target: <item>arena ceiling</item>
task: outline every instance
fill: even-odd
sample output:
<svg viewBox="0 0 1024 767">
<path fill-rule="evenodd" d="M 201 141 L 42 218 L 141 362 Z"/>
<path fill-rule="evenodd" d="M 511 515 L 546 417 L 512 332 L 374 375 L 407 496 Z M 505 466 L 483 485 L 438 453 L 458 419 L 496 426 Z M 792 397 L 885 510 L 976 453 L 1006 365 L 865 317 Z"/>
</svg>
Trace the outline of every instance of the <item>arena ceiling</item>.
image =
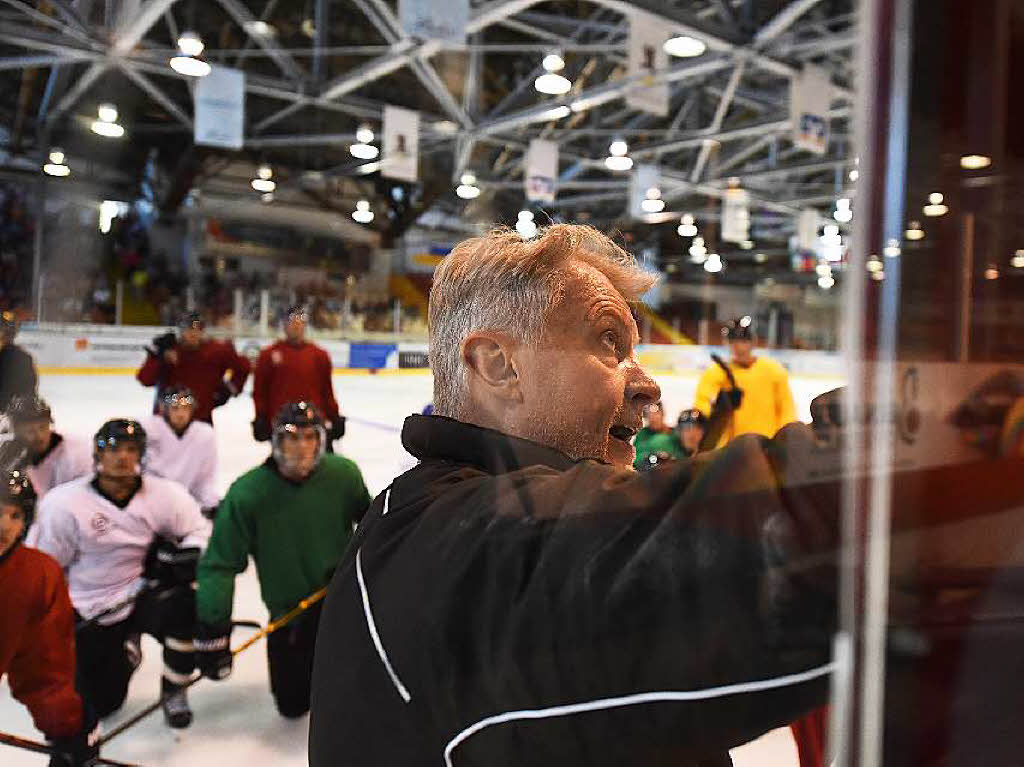
<svg viewBox="0 0 1024 767">
<path fill-rule="evenodd" d="M 713 223 L 729 180 L 737 177 L 752 196 L 752 236 L 761 251 L 785 264 L 784 245 L 800 207 L 815 206 L 828 216 L 853 167 L 851 126 L 854 34 L 854 0 L 694 0 L 690 2 L 599 0 L 495 0 L 473 4 L 466 44 L 452 45 L 406 38 L 391 0 L 0 0 L 0 119 L 8 127 L 2 160 L 8 169 L 37 172 L 50 146 L 60 145 L 76 165 L 76 182 L 137 185 L 148 172 L 162 209 L 174 212 L 191 188 L 212 194 L 254 195 L 248 184 L 260 162 L 272 164 L 278 178 L 277 198 L 349 215 L 357 199 L 370 198 L 379 214 L 373 224 L 388 240 L 428 210 L 435 221 L 454 227 L 484 220 L 512 222 L 522 205 L 523 155 L 531 138 L 545 137 L 560 144 L 558 198 L 543 214 L 633 230 L 626 211 L 629 179 L 604 167 L 610 141 L 624 139 L 634 161 L 660 164 L 666 208 L 663 225 L 644 224 L 636 237 L 663 239 L 670 253 L 681 212 Z M 193 147 L 191 82 L 167 66 L 181 30 L 199 32 L 207 60 L 246 71 L 246 141 L 242 152 Z M 676 60 L 659 76 L 671 85 L 671 110 L 665 118 L 629 109 L 622 98 L 634 82 L 627 75 L 628 12 L 637 7 L 655 15 L 669 31 L 696 36 L 708 46 L 704 55 Z M 367 122 L 378 132 L 385 103 L 421 111 L 420 184 L 400 194 L 369 165 L 348 153 L 358 127 Z M 789 84 L 806 61 L 827 67 L 835 85 L 829 148 L 823 158 L 798 150 L 790 141 Z M 533 88 L 544 55 L 560 51 L 573 87 L 566 96 L 544 97 Z M 116 102 L 129 135 L 120 144 L 93 135 L 88 128 L 102 102 Z M 474 171 L 483 194 L 467 203 L 454 190 L 463 171 Z M 754 252 L 735 252 L 733 259 L 754 259 Z"/>
</svg>

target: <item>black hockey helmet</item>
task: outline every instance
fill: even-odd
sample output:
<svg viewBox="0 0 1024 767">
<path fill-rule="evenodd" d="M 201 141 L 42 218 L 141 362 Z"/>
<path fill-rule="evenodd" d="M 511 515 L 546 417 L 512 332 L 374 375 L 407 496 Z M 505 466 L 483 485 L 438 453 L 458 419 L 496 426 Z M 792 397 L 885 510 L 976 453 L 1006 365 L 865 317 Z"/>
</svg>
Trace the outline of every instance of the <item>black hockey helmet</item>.
<svg viewBox="0 0 1024 767">
<path fill-rule="evenodd" d="M 730 321 L 722 328 L 722 333 L 727 341 L 743 340 L 754 341 L 754 336 L 752 325 L 752 318 L 748 315 Z"/>
<path fill-rule="evenodd" d="M 196 399 L 191 389 L 183 385 L 176 384 L 164 387 L 160 393 L 160 402 L 163 406 L 168 407 L 184 405 L 194 407 L 196 404 Z"/>
<path fill-rule="evenodd" d="M 313 404 L 305 401 L 285 403 L 275 417 L 273 424 L 272 447 L 275 460 L 281 463 L 283 459 L 281 452 L 281 442 L 286 433 L 296 433 L 300 428 L 313 427 L 318 432 L 320 445 L 317 460 L 318 464 L 326 449 L 326 433 L 323 419 L 318 410 Z"/>
<path fill-rule="evenodd" d="M 200 312 L 195 311 L 183 313 L 179 318 L 177 324 L 177 328 L 182 331 L 190 329 L 205 330 L 205 322 Z"/>
<path fill-rule="evenodd" d="M 37 396 L 23 396 L 14 398 L 7 412 L 12 423 L 16 424 L 43 420 L 53 422 L 51 409 L 45 400 Z"/>
<path fill-rule="evenodd" d="M 0 505 L 14 505 L 21 508 L 25 516 L 25 522 L 23 536 L 33 521 L 37 497 L 36 492 L 26 473 L 19 469 L 3 471 L 0 481 Z"/>
<path fill-rule="evenodd" d="M 696 408 L 684 409 L 680 414 L 677 423 L 677 429 L 681 429 L 684 427 L 691 425 L 699 426 L 706 429 L 709 421 L 702 411 Z"/>
<path fill-rule="evenodd" d="M 299 319 L 308 324 L 309 320 L 309 313 L 307 308 L 303 305 L 294 305 L 287 308 L 282 314 L 282 323 L 287 324 L 295 319 Z"/>
<path fill-rule="evenodd" d="M 5 310 L 0 313 L 0 335 L 12 340 L 16 336 L 20 324 L 17 316 L 13 311 Z"/>
<path fill-rule="evenodd" d="M 147 435 L 141 424 L 135 420 L 119 418 L 110 420 L 103 424 L 94 436 L 94 449 L 97 454 L 107 449 L 111 449 L 125 443 L 134 443 L 139 447 L 140 457 L 146 453 Z"/>
</svg>

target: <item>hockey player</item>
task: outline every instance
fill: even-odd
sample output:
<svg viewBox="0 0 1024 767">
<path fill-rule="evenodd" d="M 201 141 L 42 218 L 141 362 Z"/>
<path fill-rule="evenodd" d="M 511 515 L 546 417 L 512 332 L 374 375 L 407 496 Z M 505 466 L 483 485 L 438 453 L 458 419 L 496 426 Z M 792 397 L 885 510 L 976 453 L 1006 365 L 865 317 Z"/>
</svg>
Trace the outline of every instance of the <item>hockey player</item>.
<svg viewBox="0 0 1024 767">
<path fill-rule="evenodd" d="M 361 519 L 371 500 L 356 463 L 337 454 L 325 454 L 325 434 L 322 421 L 314 405 L 301 402 L 284 405 L 274 422 L 272 457 L 234 482 L 221 504 L 210 543 L 199 565 L 197 600 L 199 626 L 195 642 L 198 665 L 206 676 L 219 680 L 231 673 L 232 661 L 229 645 L 234 578 L 246 568 L 251 555 L 255 561 L 262 596 L 273 621 L 328 582 L 349 541 L 354 525 Z M 311 671 L 321 603 L 317 604 L 299 618 L 269 637 L 267 646 L 271 691 L 280 714 L 291 719 L 304 715 L 309 709 Z"/>
<path fill-rule="evenodd" d="M 54 430 L 51 409 L 45 400 L 36 396 L 16 398 L 10 407 L 8 414 L 18 442 L 25 450 L 24 469 L 40 499 L 56 486 L 92 473 L 93 464 L 90 446 L 85 440 L 72 436 L 63 435 Z"/>
<path fill-rule="evenodd" d="M 644 425 L 637 434 L 634 441 L 634 446 L 636 450 L 636 457 L 633 463 L 635 469 L 646 468 L 652 456 L 656 458 L 655 463 L 684 457 L 677 438 L 665 422 L 664 408 L 661 401 L 650 405 L 644 412 Z"/>
<path fill-rule="evenodd" d="M 147 453 L 146 470 L 158 476 L 173 480 L 183 485 L 200 505 L 205 516 L 212 518 L 220 499 L 216 486 L 217 451 L 215 434 L 210 424 L 194 420 L 196 401 L 190 389 L 179 384 L 165 387 L 160 396 L 159 413 L 142 420 L 147 437 Z"/>
<path fill-rule="evenodd" d="M 744 317 L 730 322 L 723 331 L 730 348 L 732 360 L 727 363 L 713 355 L 714 364 L 704 371 L 698 382 L 695 407 L 709 418 L 709 433 L 720 435 L 712 447 L 724 445 L 737 436 L 750 433 L 771 437 L 783 426 L 796 420 L 794 404 L 786 370 L 774 360 L 753 355 L 754 340 L 750 317 Z"/>
<path fill-rule="evenodd" d="M 707 430 L 707 419 L 701 411 L 695 408 L 691 408 L 682 411 L 677 421 L 676 434 L 682 452 L 687 458 L 697 453 Z"/>
<path fill-rule="evenodd" d="M 145 386 L 156 386 L 159 390 L 170 385 L 183 385 L 191 389 L 196 399 L 195 419 L 212 424 L 212 411 L 242 391 L 251 367 L 248 359 L 238 354 L 230 341 L 219 341 L 206 338 L 204 321 L 198 312 L 191 312 L 182 317 L 178 325 L 179 337 L 170 332 L 154 338 L 152 347 L 147 349 L 147 358 L 135 377 Z"/>
<path fill-rule="evenodd" d="M 33 519 L 36 496 L 30 481 L 21 471 L 6 471 L 0 478 L 0 635 L 0 677 L 7 676 L 12 695 L 29 709 L 35 724 L 47 737 L 55 751 L 50 767 L 77 767 L 88 764 L 98 755 L 92 718 L 88 716 L 75 689 L 74 615 L 60 566 L 47 554 L 20 545 Z"/>
<path fill-rule="evenodd" d="M 252 426 L 256 441 L 268 441 L 271 436 L 271 420 L 286 403 L 303 401 L 313 404 L 324 419 L 328 442 L 326 450 L 331 451 L 333 442 L 344 435 L 345 419 L 340 415 L 331 380 L 332 364 L 329 356 L 324 349 L 305 339 L 308 317 L 306 310 L 301 307 L 291 307 L 287 312 L 284 321 L 284 339 L 261 351 L 255 369 L 253 392 L 255 419 Z"/>
<path fill-rule="evenodd" d="M 163 643 L 164 666 L 161 685 L 165 718 L 172 728 L 188 727 L 193 717 L 183 688 L 195 666 L 191 639 L 195 616 L 193 583 L 200 554 L 210 535 L 210 522 L 201 514 L 199 506 L 177 482 L 141 473 L 141 464 L 146 448 L 146 434 L 139 423 L 125 418 L 107 421 L 94 436 L 96 476 L 77 480 L 53 489 L 40 504 L 39 520 L 28 543 L 53 556 L 67 573 L 70 596 L 78 617 L 89 623 L 76 632 L 79 690 L 101 719 L 121 707 L 139 659 L 135 636 L 147 632 Z M 157 586 L 146 586 L 143 576 L 148 552 L 158 536 L 166 542 L 158 547 L 152 574 Z"/>
<path fill-rule="evenodd" d="M 5 310 L 0 315 L 0 413 L 5 412 L 15 397 L 30 397 L 35 394 L 37 386 L 37 376 L 32 357 L 23 349 L 14 343 L 19 325 L 16 315 L 12 312 Z"/>
</svg>

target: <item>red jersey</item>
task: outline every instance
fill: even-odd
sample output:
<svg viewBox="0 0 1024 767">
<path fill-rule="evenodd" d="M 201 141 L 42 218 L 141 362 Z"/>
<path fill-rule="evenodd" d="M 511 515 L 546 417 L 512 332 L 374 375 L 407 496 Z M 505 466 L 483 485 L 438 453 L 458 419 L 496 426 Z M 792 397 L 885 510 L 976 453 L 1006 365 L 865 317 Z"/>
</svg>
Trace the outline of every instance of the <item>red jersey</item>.
<svg viewBox="0 0 1024 767">
<path fill-rule="evenodd" d="M 250 371 L 250 362 L 237 353 L 231 342 L 206 339 L 197 347 L 191 348 L 178 343 L 173 348 L 178 357 L 177 364 L 172 364 L 149 354 L 137 374 L 137 379 L 145 386 L 183 385 L 191 389 L 197 401 L 194 418 L 211 424 L 214 396 L 222 384 L 226 373 L 231 372 L 230 387 L 235 393 L 241 392 Z"/>
<path fill-rule="evenodd" d="M 331 380 L 332 364 L 329 356 L 325 350 L 310 342 L 295 344 L 285 341 L 280 341 L 262 350 L 255 369 L 253 395 L 257 419 L 264 418 L 271 422 L 283 405 L 290 402 L 305 401 L 312 403 L 326 420 L 333 421 L 340 415 Z"/>
<path fill-rule="evenodd" d="M 51 557 L 42 552 L 18 544 L 0 564 L 0 678 L 6 673 L 13 696 L 28 708 L 38 729 L 50 738 L 74 736 L 82 729 L 82 703 L 75 686 L 74 614 L 61 568 Z"/>
</svg>

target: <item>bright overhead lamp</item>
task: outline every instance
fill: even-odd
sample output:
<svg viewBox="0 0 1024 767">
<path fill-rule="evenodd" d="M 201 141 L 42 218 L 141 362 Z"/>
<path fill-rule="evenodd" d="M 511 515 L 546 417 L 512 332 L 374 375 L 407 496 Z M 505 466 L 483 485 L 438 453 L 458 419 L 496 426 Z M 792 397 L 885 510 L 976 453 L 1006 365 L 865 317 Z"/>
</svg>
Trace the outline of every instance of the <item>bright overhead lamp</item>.
<svg viewBox="0 0 1024 767">
<path fill-rule="evenodd" d="M 379 149 L 374 145 L 367 143 L 358 143 L 350 145 L 350 152 L 353 157 L 363 160 L 371 160 L 376 158 L 379 154 Z"/>
<path fill-rule="evenodd" d="M 897 239 L 892 238 L 887 241 L 885 246 L 883 249 L 883 253 L 884 257 L 893 258 L 901 256 L 901 249 Z"/>
<path fill-rule="evenodd" d="M 681 223 L 676 232 L 682 237 L 695 237 L 697 234 L 697 229 L 693 215 L 689 214 L 684 214 L 681 219 Z"/>
<path fill-rule="evenodd" d="M 185 56 L 197 57 L 201 55 L 205 47 L 204 43 L 198 34 L 194 31 L 189 30 L 181 33 L 177 41 L 178 48 Z"/>
<path fill-rule="evenodd" d="M 870 276 L 872 280 L 878 281 L 882 281 L 884 278 L 884 270 L 880 270 L 876 271 L 873 271 Z"/>
<path fill-rule="evenodd" d="M 460 184 L 456 189 L 456 194 L 459 198 L 469 200 L 474 199 L 480 195 L 481 190 L 476 184 L 476 176 L 472 173 L 468 172 L 463 174 L 460 179 Z"/>
<path fill-rule="evenodd" d="M 904 234 L 907 240 L 916 241 L 923 239 L 926 236 L 918 221 L 911 221 L 909 224 L 907 229 Z"/>
<path fill-rule="evenodd" d="M 273 192 L 276 188 L 276 184 L 273 180 L 262 178 L 255 178 L 251 180 L 251 185 L 254 190 L 258 192 L 265 193 Z"/>
<path fill-rule="evenodd" d="M 370 209 L 370 203 L 366 200 L 359 200 L 356 204 L 356 208 L 351 214 L 353 219 L 357 222 L 363 224 L 367 224 L 373 221 L 374 217 L 374 213 Z"/>
<path fill-rule="evenodd" d="M 651 187 L 646 191 L 645 198 L 641 203 L 641 207 L 644 212 L 651 213 L 658 213 L 665 209 L 665 202 L 661 198 L 661 190 L 657 187 Z"/>
<path fill-rule="evenodd" d="M 369 144 L 374 141 L 375 135 L 371 127 L 363 123 L 357 130 L 355 136 L 358 143 L 365 144 Z"/>
<path fill-rule="evenodd" d="M 519 221 L 534 221 L 535 217 L 533 212 L 529 210 L 524 209 L 519 212 L 517 217 Z"/>
<path fill-rule="evenodd" d="M 961 167 L 967 170 L 975 170 L 982 169 L 991 165 L 991 157 L 985 155 L 975 154 L 968 154 L 961 157 L 960 162 Z"/>
<path fill-rule="evenodd" d="M 997 267 L 993 265 L 989 265 L 984 272 L 984 276 L 986 280 L 993 280 L 998 279 L 1000 275 Z"/>
<path fill-rule="evenodd" d="M 764 253 L 756 253 L 754 256 L 754 261 L 759 264 L 765 262 L 767 257 Z"/>
<path fill-rule="evenodd" d="M 108 103 L 101 103 L 98 108 L 98 117 L 100 121 L 107 122 L 116 122 L 118 115 L 118 111 L 115 105 Z"/>
<path fill-rule="evenodd" d="M 272 37 L 276 36 L 276 29 L 264 20 L 252 20 L 244 23 L 243 28 L 248 34 L 259 37 Z"/>
<path fill-rule="evenodd" d="M 702 237 L 694 237 L 693 241 L 689 249 L 689 253 L 691 257 L 691 261 L 695 263 L 703 263 L 707 255 L 707 250 L 704 241 Z"/>
<path fill-rule="evenodd" d="M 524 240 L 532 239 L 537 234 L 538 230 L 534 215 L 530 210 L 523 210 L 519 212 L 517 222 L 515 226 L 517 231 Z"/>
<path fill-rule="evenodd" d="M 932 217 L 936 217 L 944 215 L 948 212 L 948 207 L 943 202 L 943 194 L 935 192 L 929 195 L 929 204 L 923 207 L 923 212 L 925 216 Z"/>
<path fill-rule="evenodd" d="M 1011 265 L 1015 268 L 1024 268 L 1024 249 L 1016 251 L 1014 256 L 1011 259 Z"/>
<path fill-rule="evenodd" d="M 210 74 L 212 70 L 210 64 L 201 59 L 183 55 L 179 55 L 171 58 L 169 64 L 174 71 L 182 75 L 190 77 L 204 77 Z"/>
<path fill-rule="evenodd" d="M 48 175 L 58 177 L 67 177 L 70 173 L 70 169 L 67 165 L 59 163 L 47 163 L 43 165 L 43 172 Z"/>
<path fill-rule="evenodd" d="M 548 72 L 558 72 L 565 68 L 565 61 L 559 53 L 550 53 L 542 60 L 542 67 Z"/>
<path fill-rule="evenodd" d="M 265 180 L 272 178 L 273 174 L 272 168 L 269 165 L 263 164 L 258 168 L 257 173 L 258 177 Z"/>
<path fill-rule="evenodd" d="M 755 244 L 754 241 L 748 239 L 740 242 L 740 248 L 746 250 L 752 250 Z"/>
<path fill-rule="evenodd" d="M 711 253 L 707 258 L 703 266 L 704 270 L 710 273 L 717 273 L 722 271 L 724 265 L 719 254 L 715 253 Z"/>
<path fill-rule="evenodd" d="M 271 203 L 274 199 L 274 195 L 272 192 L 268 192 L 261 195 L 261 201 L 265 203 Z"/>
<path fill-rule="evenodd" d="M 815 269 L 816 273 L 820 276 L 824 276 L 832 274 L 831 266 L 827 263 L 818 263 Z"/>
<path fill-rule="evenodd" d="M 817 281 L 818 286 L 825 290 L 831 289 L 835 284 L 835 279 L 830 275 L 824 275 L 819 277 Z"/>
<path fill-rule="evenodd" d="M 572 84 L 568 79 L 561 75 L 553 72 L 548 72 L 535 78 L 535 89 L 539 92 L 548 95 L 563 95 L 571 90 Z"/>
<path fill-rule="evenodd" d="M 64 164 L 65 154 L 60 148 L 52 148 L 49 153 L 49 162 L 55 164 L 60 165 Z"/>
<path fill-rule="evenodd" d="M 706 51 L 707 45 L 702 41 L 689 35 L 681 35 L 670 38 L 666 41 L 663 46 L 664 51 L 669 55 L 676 57 L 689 58 L 702 55 Z"/>
<path fill-rule="evenodd" d="M 836 209 L 833 214 L 833 218 L 840 223 L 847 223 L 852 220 L 853 214 L 851 208 L 851 200 L 848 198 L 839 198 L 836 202 Z"/>
<path fill-rule="evenodd" d="M 859 178 L 859 171 L 855 168 L 849 172 L 848 177 L 851 182 L 856 182 Z"/>
<path fill-rule="evenodd" d="M 118 138 L 124 135 L 124 128 L 116 122 L 118 116 L 118 112 L 115 106 L 109 103 L 99 104 L 98 111 L 98 120 L 93 121 L 91 125 L 91 130 L 95 133 L 105 137 Z"/>
<path fill-rule="evenodd" d="M 605 157 L 605 165 L 610 170 L 619 172 L 623 171 L 627 171 L 631 169 L 633 165 L 633 161 L 630 157 L 614 156 Z"/>
<path fill-rule="evenodd" d="M 882 261 L 877 256 L 873 255 L 866 261 L 865 268 L 872 273 L 882 271 L 884 267 Z"/>
<path fill-rule="evenodd" d="M 609 147 L 609 153 L 613 156 L 625 156 L 628 151 L 628 144 L 623 140 L 619 139 L 612 142 Z"/>
</svg>

